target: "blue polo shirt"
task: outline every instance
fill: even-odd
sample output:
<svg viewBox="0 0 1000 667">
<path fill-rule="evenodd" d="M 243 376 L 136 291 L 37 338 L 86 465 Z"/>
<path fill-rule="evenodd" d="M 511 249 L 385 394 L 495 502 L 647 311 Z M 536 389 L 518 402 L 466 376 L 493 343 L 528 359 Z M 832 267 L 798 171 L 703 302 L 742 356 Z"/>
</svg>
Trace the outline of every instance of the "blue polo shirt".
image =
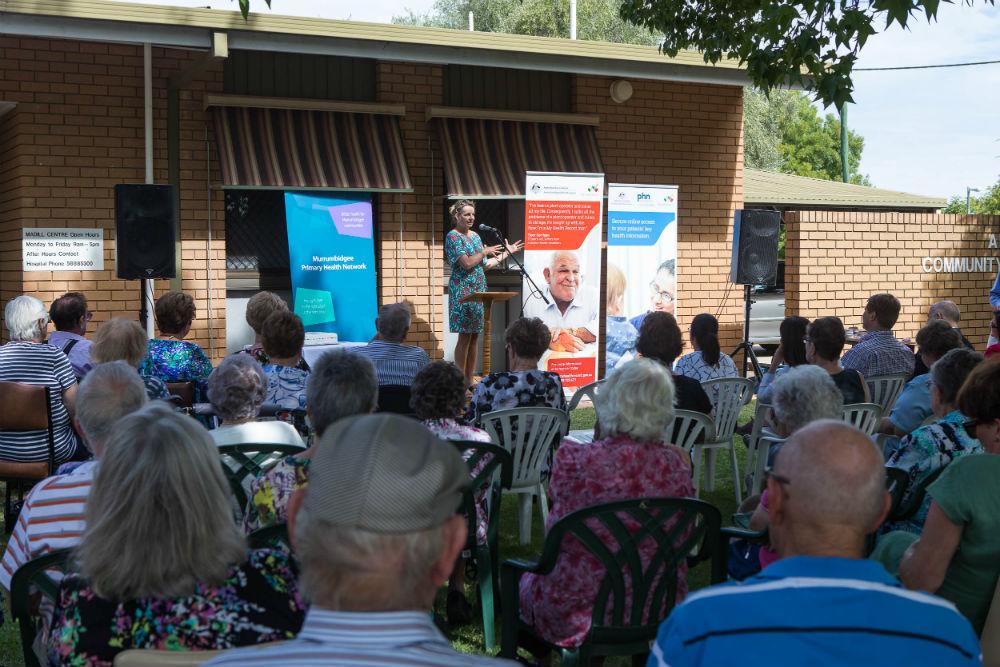
<svg viewBox="0 0 1000 667">
<path fill-rule="evenodd" d="M 791 665 L 817 667 L 833 666 L 911 667 L 918 664 L 940 667 L 981 665 L 980 648 L 972 626 L 949 602 L 929 594 L 906 590 L 878 563 L 867 560 L 800 556 L 779 560 L 755 576 L 741 583 L 717 585 L 692 594 L 673 611 L 661 626 L 647 667 L 734 666 L 742 667 Z"/>
</svg>

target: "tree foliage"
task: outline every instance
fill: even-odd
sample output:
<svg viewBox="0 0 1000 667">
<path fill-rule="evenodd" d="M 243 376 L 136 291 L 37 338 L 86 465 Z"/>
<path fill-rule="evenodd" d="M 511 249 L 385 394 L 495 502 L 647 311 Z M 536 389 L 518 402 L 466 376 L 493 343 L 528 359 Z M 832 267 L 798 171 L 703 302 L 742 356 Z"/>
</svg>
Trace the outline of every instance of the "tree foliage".
<svg viewBox="0 0 1000 667">
<path fill-rule="evenodd" d="M 970 206 L 972 214 L 991 215 L 1000 215 L 1000 178 L 998 181 L 979 196 L 970 198 Z M 949 199 L 947 207 L 942 211 L 946 213 L 956 213 L 965 214 L 967 211 L 965 195 L 957 195 Z"/>
<path fill-rule="evenodd" d="M 664 35 L 661 51 L 673 57 L 682 49 L 694 49 L 703 53 L 706 62 L 716 63 L 725 58 L 733 58 L 746 66 L 751 79 L 758 88 L 768 90 L 784 85 L 799 84 L 812 91 L 826 107 L 852 101 L 852 72 L 859 54 L 869 37 L 896 24 L 905 28 L 909 22 L 923 16 L 929 21 L 935 20 L 940 0 L 806 0 L 802 2 L 778 0 L 623 0 L 621 17 Z M 983 0 L 993 5 L 997 0 Z M 961 0 L 971 5 L 974 0 Z"/>
</svg>

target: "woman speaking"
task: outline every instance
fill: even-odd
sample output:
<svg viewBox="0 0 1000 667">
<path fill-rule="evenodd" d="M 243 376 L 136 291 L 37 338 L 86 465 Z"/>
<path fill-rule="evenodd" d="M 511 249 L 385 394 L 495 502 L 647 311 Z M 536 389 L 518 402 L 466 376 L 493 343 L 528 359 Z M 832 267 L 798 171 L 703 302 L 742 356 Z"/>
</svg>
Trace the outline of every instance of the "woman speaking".
<svg viewBox="0 0 1000 667">
<path fill-rule="evenodd" d="M 476 368 L 478 349 L 478 339 L 484 325 L 484 311 L 482 302 L 460 302 L 465 296 L 487 290 L 484 268 L 494 268 L 511 254 L 524 248 L 521 241 L 511 244 L 485 246 L 477 233 L 471 230 L 475 220 L 475 204 L 468 200 L 459 200 L 449 210 L 454 228 L 446 235 L 445 254 L 451 269 L 449 284 L 449 322 L 450 332 L 459 334 L 454 355 L 455 364 L 463 371 L 467 385 L 472 385 L 472 376 Z"/>
</svg>

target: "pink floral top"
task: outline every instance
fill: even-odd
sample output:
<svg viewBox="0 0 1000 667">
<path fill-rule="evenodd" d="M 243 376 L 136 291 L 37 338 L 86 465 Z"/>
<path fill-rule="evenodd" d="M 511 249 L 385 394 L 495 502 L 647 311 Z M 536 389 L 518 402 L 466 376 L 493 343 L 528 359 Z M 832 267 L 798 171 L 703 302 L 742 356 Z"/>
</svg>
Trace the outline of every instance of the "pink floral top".
<svg viewBox="0 0 1000 667">
<path fill-rule="evenodd" d="M 551 505 L 546 530 L 567 514 L 590 505 L 641 497 L 685 497 L 694 495 L 690 463 L 683 450 L 660 442 L 637 442 L 625 436 L 617 436 L 595 442 L 583 443 L 565 439 L 556 451 L 549 490 Z M 580 645 L 590 628 L 594 601 L 603 576 L 603 566 L 574 538 L 566 537 L 561 546 L 561 554 L 553 571 L 545 576 L 525 575 L 520 582 L 521 616 L 542 638 L 559 646 L 571 647 Z M 678 569 L 678 603 L 687 595 L 686 567 L 683 563 Z M 647 563 L 656 549 L 652 540 L 645 540 L 642 551 L 643 564 Z M 597 531 L 609 545 L 614 540 L 602 529 Z M 629 591 L 626 609 L 631 604 Z"/>
</svg>

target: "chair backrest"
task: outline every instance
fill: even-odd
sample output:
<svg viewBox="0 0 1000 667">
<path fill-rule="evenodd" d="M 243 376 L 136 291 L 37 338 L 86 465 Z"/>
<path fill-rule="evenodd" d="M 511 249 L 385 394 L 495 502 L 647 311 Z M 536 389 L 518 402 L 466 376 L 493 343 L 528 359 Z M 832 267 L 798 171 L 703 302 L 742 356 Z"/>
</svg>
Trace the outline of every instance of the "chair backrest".
<svg viewBox="0 0 1000 667">
<path fill-rule="evenodd" d="M 489 543 L 494 543 L 499 533 L 499 504 L 503 489 L 510 489 L 513 481 L 513 458 L 507 450 L 495 444 L 475 441 L 456 440 L 451 442 L 465 458 L 472 480 L 463 493 L 463 510 L 468 522 L 467 543 L 473 547 L 477 544 L 477 524 L 476 495 L 486 487 L 488 512 L 487 523 L 487 537 Z"/>
<path fill-rule="evenodd" d="M 405 385 L 380 385 L 378 389 L 378 400 L 376 412 L 385 412 L 403 415 L 414 415 L 413 410 L 410 405 L 411 393 L 410 387 Z"/>
<path fill-rule="evenodd" d="M 647 642 L 655 638 L 659 624 L 675 605 L 678 585 L 677 569 L 695 552 L 699 558 L 716 557 L 721 521 L 719 510 L 710 504 L 691 498 L 639 498 L 586 507 L 566 515 L 555 523 L 546 536 L 539 562 L 539 571 L 545 571 L 557 561 L 563 539 L 571 535 L 600 563 L 601 569 L 591 574 L 599 583 L 597 595 L 592 608 L 592 624 L 587 640 L 597 643 L 608 642 L 620 643 Z"/>
<path fill-rule="evenodd" d="M 594 401 L 602 386 L 606 380 L 598 380 L 598 381 L 585 385 L 576 390 L 570 400 L 568 410 L 571 411 L 577 408 L 582 399 L 587 398 L 593 406 Z"/>
<path fill-rule="evenodd" d="M 51 390 L 48 386 L 11 382 L 0 382 L 0 431 L 33 431 L 44 430 L 47 434 L 47 461 L 43 463 L 5 463 L 0 470 L 0 476 L 14 478 L 22 476 L 33 479 L 42 478 L 52 474 L 55 469 L 55 436 L 52 418 L 52 399 Z"/>
<path fill-rule="evenodd" d="M 248 495 L 244 485 L 245 480 L 258 478 L 272 466 L 286 456 L 303 452 L 303 447 L 295 445 L 266 443 L 242 443 L 233 445 L 222 445 L 217 448 L 222 458 L 223 467 L 240 512 L 247 506 Z"/>
<path fill-rule="evenodd" d="M 195 383 L 192 381 L 184 381 L 182 382 L 166 382 L 167 389 L 171 397 L 176 397 L 174 401 L 179 407 L 188 408 L 192 408 L 194 404 L 195 392 Z"/>
<path fill-rule="evenodd" d="M 878 425 L 882 412 L 881 408 L 878 404 L 872 403 L 856 403 L 854 404 L 848 404 L 843 406 L 843 420 L 869 435 L 874 435 Z"/>
<path fill-rule="evenodd" d="M 481 416 L 480 421 L 493 440 L 513 455 L 513 473 L 512 488 L 530 487 L 540 483 L 541 474 L 558 439 L 568 431 L 568 414 L 560 409 L 543 407 L 532 407 L 528 408 L 517 408 L 490 412 Z"/>
<path fill-rule="evenodd" d="M 694 444 L 712 439 L 714 425 L 711 417 L 702 413 L 690 410 L 676 409 L 673 423 L 667 427 L 665 434 L 665 441 L 670 442 L 691 454 Z"/>
<path fill-rule="evenodd" d="M 868 387 L 870 396 L 870 402 L 877 404 L 881 407 L 883 415 L 888 415 L 899 396 L 902 392 L 909 378 L 908 374 L 894 374 L 890 375 L 874 376 L 865 379 Z"/>
<path fill-rule="evenodd" d="M 60 549 L 27 562 L 15 571 L 11 579 L 11 590 L 10 603 L 12 616 L 18 624 L 25 667 L 38 667 L 39 663 L 34 650 L 34 644 L 40 620 L 37 614 L 39 606 L 36 593 L 53 602 L 58 598 L 59 582 L 50 575 L 51 570 L 66 571 L 71 549 Z"/>
<path fill-rule="evenodd" d="M 714 410 L 715 438 L 721 440 L 732 439 L 742 407 L 749 403 L 753 395 L 754 387 L 753 381 L 745 378 L 719 378 L 705 381 L 701 383 L 709 397 L 715 395 Z"/>
</svg>

